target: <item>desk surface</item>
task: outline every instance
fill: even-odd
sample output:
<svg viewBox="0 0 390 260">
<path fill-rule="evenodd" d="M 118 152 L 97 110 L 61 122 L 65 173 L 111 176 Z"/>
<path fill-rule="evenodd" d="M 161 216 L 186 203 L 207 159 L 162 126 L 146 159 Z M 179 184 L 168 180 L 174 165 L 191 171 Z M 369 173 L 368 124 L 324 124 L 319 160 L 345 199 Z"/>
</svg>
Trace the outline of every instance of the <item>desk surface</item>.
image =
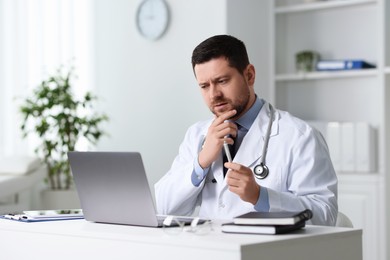
<svg viewBox="0 0 390 260">
<path fill-rule="evenodd" d="M 0 226 L 1 256 L 10 256 L 16 259 L 31 256 L 39 252 L 43 254 L 36 259 L 52 258 L 55 253 L 55 259 L 68 259 L 77 255 L 77 259 L 95 256 L 99 259 L 105 257 L 116 258 L 129 257 L 133 259 L 157 257 L 161 259 L 183 259 L 184 254 L 189 259 L 211 259 L 217 257 L 224 257 L 224 259 L 252 259 L 261 255 L 267 259 L 344 259 L 362 259 L 362 231 L 357 229 L 314 226 L 308 226 L 304 229 L 293 233 L 282 235 L 255 235 L 225 234 L 220 231 L 220 223 L 214 223 L 212 232 L 206 235 L 201 236 L 186 232 L 175 235 L 168 235 L 160 228 L 152 228 L 92 223 L 82 220 L 54 221 L 50 222 L 26 223 L 1 219 Z"/>
</svg>

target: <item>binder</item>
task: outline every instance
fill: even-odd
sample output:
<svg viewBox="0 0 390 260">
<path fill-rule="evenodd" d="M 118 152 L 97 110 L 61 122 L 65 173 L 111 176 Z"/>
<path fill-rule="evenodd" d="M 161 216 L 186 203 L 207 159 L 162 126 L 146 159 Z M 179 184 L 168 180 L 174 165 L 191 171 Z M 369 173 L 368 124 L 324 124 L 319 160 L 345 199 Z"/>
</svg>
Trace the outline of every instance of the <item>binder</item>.
<svg viewBox="0 0 390 260">
<path fill-rule="evenodd" d="M 355 153 L 356 149 L 355 142 L 355 127 L 353 122 L 343 122 L 341 125 L 341 171 L 346 172 L 351 172 L 355 171 Z"/>
<path fill-rule="evenodd" d="M 366 69 L 371 68 L 375 68 L 376 66 L 369 63 L 363 60 L 320 60 L 316 65 L 316 70 L 319 71 L 328 71 L 347 70 Z"/>
<path fill-rule="evenodd" d="M 337 171 L 341 171 L 341 126 L 339 122 L 329 122 L 327 128 L 327 141 L 328 143 L 330 156 L 335 170 Z"/>
<path fill-rule="evenodd" d="M 373 128 L 367 123 L 363 122 L 356 122 L 355 125 L 355 132 L 356 156 L 355 160 L 356 164 L 356 172 L 374 172 L 376 169 L 375 161 L 376 155 L 375 137 Z"/>
</svg>

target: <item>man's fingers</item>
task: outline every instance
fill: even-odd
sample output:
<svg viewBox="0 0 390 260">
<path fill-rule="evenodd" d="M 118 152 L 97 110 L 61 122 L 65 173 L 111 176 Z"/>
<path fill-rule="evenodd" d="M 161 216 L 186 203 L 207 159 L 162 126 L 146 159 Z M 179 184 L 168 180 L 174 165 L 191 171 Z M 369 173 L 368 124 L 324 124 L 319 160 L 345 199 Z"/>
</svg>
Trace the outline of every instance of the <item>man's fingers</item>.
<svg viewBox="0 0 390 260">
<path fill-rule="evenodd" d="M 228 111 L 218 117 L 214 120 L 214 123 L 218 125 L 219 124 L 220 124 L 234 116 L 237 113 L 236 110 L 231 110 L 229 111 Z"/>
<path fill-rule="evenodd" d="M 235 171 L 239 173 L 245 173 L 249 171 L 246 169 L 249 169 L 250 172 L 250 169 L 246 167 L 245 167 L 242 165 L 237 163 L 231 162 L 227 162 L 223 165 L 227 168 Z"/>
</svg>

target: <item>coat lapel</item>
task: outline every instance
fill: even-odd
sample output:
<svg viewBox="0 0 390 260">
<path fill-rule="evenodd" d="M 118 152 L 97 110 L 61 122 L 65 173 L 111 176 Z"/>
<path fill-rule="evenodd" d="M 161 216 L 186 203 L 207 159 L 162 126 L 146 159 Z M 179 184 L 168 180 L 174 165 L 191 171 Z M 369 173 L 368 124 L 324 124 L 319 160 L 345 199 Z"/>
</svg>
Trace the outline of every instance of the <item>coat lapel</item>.
<svg viewBox="0 0 390 260">
<path fill-rule="evenodd" d="M 251 127 L 248 132 L 244 138 L 238 151 L 237 152 L 233 161 L 241 164 L 245 166 L 250 167 L 254 165 L 261 157 L 265 138 L 270 118 L 270 110 L 269 103 L 265 103 L 259 113 Z M 271 133 L 271 137 L 278 135 L 278 128 L 279 114 L 274 108 L 274 119 L 272 123 Z"/>
</svg>

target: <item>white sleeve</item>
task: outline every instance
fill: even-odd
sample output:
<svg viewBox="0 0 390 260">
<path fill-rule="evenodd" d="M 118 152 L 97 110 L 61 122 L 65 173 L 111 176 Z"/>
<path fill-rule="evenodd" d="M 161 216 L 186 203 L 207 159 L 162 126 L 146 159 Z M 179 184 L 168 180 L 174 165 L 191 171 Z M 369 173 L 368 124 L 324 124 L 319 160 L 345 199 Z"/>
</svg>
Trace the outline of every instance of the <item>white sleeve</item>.
<svg viewBox="0 0 390 260">
<path fill-rule="evenodd" d="M 179 153 L 176 157 L 170 169 L 155 185 L 156 206 L 159 214 L 174 215 L 191 215 L 197 205 L 200 194 L 204 185 L 204 179 L 198 187 L 194 186 L 191 180 L 191 176 L 194 169 L 194 161 L 200 151 L 204 136 L 197 133 L 195 125 L 188 130 L 182 143 L 179 149 Z"/>
<path fill-rule="evenodd" d="M 270 207 L 270 211 L 311 209 L 313 213 L 313 219 L 308 223 L 319 225 L 327 225 L 334 226 L 336 222 L 338 209 L 337 202 L 337 178 L 330 158 L 328 149 L 325 141 L 320 133 L 314 129 L 310 129 L 303 133 L 293 147 L 291 152 L 292 156 L 291 163 L 288 170 L 286 168 L 287 180 L 287 192 L 282 192 L 268 189 Z"/>
</svg>

